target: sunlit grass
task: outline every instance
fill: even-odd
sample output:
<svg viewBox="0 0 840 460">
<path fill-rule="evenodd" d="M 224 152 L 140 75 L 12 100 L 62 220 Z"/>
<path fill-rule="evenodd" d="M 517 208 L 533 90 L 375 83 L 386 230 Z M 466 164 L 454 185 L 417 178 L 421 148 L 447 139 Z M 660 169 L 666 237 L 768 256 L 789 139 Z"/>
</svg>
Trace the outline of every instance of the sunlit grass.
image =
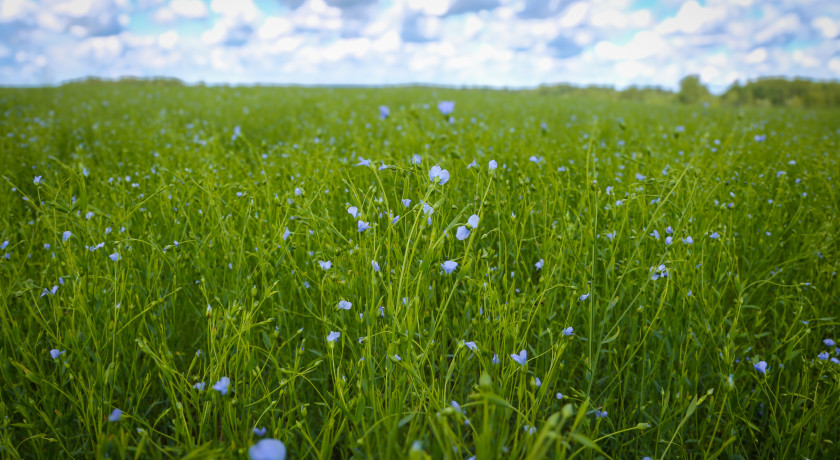
<svg viewBox="0 0 840 460">
<path fill-rule="evenodd" d="M 839 453 L 840 352 L 830 340 L 838 338 L 838 150 L 840 113 L 607 104 L 531 93 L 405 89 L 153 88 L 85 85 L 61 89 L 1 90 L 3 185 L 0 189 L 0 356 L 1 458 L 247 457 L 260 429 L 284 443 L 290 458 L 542 458 L 661 458 L 831 458 Z M 455 101 L 451 120 L 437 109 L 439 101 Z M 389 106 L 388 118 L 381 120 L 379 105 Z"/>
</svg>

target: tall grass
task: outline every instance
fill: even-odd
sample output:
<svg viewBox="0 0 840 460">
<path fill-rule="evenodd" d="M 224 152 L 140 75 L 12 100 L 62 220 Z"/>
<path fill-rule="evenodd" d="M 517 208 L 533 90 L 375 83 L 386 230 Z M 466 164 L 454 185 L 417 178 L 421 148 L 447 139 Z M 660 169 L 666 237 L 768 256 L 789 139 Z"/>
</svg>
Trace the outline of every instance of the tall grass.
<svg viewBox="0 0 840 460">
<path fill-rule="evenodd" d="M 259 427 L 285 444 L 290 458 L 643 458 L 830 458 L 840 454 L 840 351 L 834 346 L 840 309 L 837 178 L 840 117 L 836 112 L 734 109 L 601 103 L 520 92 L 429 89 L 179 88 L 80 85 L 75 87 L 0 90 L 0 146 L 4 184 L 0 189 L 0 279 L 0 458 L 245 458 Z M 429 180 L 429 170 L 437 164 L 451 174 L 446 184 Z M 451 120 L 436 109 L 442 99 L 456 102 Z M 449 275 L 441 267 L 446 260 L 459 264 Z M 455 237 L 460 225 L 471 231 L 463 241 Z M 380 119 L 378 105 L 390 107 L 388 119 Z M 524 366 L 509 356 L 526 351 Z M 108 421 L 114 408 L 123 411 L 119 421 Z M 476 228 L 466 226 L 471 215 L 480 217 Z"/>
</svg>

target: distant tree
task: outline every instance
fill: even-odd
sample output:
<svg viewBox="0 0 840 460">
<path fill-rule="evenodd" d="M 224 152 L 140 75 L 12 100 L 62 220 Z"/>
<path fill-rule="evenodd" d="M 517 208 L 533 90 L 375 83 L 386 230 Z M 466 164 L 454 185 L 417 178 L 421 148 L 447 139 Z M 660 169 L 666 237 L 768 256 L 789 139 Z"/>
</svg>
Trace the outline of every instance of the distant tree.
<svg viewBox="0 0 840 460">
<path fill-rule="evenodd" d="M 690 75 L 683 78 L 679 83 L 680 89 L 677 95 L 677 101 L 687 104 L 693 104 L 705 101 L 711 100 L 711 95 L 706 87 L 701 83 L 698 75 Z"/>
</svg>

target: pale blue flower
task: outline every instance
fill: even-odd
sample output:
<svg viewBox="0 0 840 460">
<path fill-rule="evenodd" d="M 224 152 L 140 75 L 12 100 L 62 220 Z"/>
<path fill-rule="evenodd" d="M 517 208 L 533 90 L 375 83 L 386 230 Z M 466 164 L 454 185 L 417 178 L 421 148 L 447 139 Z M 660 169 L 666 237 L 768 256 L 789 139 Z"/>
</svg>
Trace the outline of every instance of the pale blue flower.
<svg viewBox="0 0 840 460">
<path fill-rule="evenodd" d="M 241 128 L 238 124 L 237 126 L 235 126 L 233 130 L 232 141 L 235 141 L 241 134 Z"/>
<path fill-rule="evenodd" d="M 397 361 L 401 361 L 401 357 L 399 355 L 395 354 L 394 357 L 395 360 Z"/>
<path fill-rule="evenodd" d="M 418 154 L 413 154 L 411 162 L 413 163 L 411 164 L 419 165 L 421 162 L 421 156 Z"/>
<path fill-rule="evenodd" d="M 461 241 L 462 241 L 469 237 L 471 233 L 469 229 L 466 228 L 468 227 L 463 226 L 459 226 L 456 231 L 456 238 Z"/>
<path fill-rule="evenodd" d="M 640 173 L 636 173 L 635 176 L 635 178 L 639 181 L 645 180 L 646 178 L 646 176 L 645 176 Z"/>
<path fill-rule="evenodd" d="M 304 193 L 303 189 L 297 187 L 294 189 L 294 193 L 296 196 L 300 196 Z"/>
<path fill-rule="evenodd" d="M 449 179 L 449 172 L 437 165 L 434 165 L 430 170 L 428 174 L 430 181 L 440 183 L 438 184 L 443 185 L 447 183 Z"/>
<path fill-rule="evenodd" d="M 468 218 L 467 225 L 473 229 L 477 228 L 477 227 L 479 223 L 479 218 L 477 215 L 473 214 Z"/>
<path fill-rule="evenodd" d="M 50 289 L 44 288 L 40 296 L 40 297 L 44 297 L 46 295 L 53 295 L 57 292 L 58 286 L 56 285 Z"/>
<path fill-rule="evenodd" d="M 289 237 L 291 233 L 287 227 L 285 229 L 282 237 L 284 241 Z"/>
<path fill-rule="evenodd" d="M 510 357 L 517 363 L 522 366 L 525 366 L 527 361 L 527 350 L 523 349 L 517 354 L 511 354 Z"/>
<path fill-rule="evenodd" d="M 405 198 L 407 199 L 402 199 L 401 202 L 404 207 L 407 208 L 411 205 L 411 199 L 409 199 Z"/>
<path fill-rule="evenodd" d="M 559 400 L 563 399 L 564 395 L 562 393 L 559 392 L 556 394 L 556 398 Z"/>
<path fill-rule="evenodd" d="M 467 165 L 466 169 L 469 169 L 473 167 L 477 167 L 476 161 L 474 160 L 469 164 Z"/>
<path fill-rule="evenodd" d="M 574 335 L 574 331 L 573 327 L 566 327 L 568 328 L 564 328 L 562 332 L 564 336 L 572 336 Z"/>
<path fill-rule="evenodd" d="M 341 335 L 340 332 L 332 331 L 331 331 L 325 339 L 329 342 L 337 342 Z"/>
<path fill-rule="evenodd" d="M 584 301 L 588 299 L 590 295 L 591 294 L 587 293 L 585 294 L 580 296 L 579 301 Z"/>
<path fill-rule="evenodd" d="M 35 185 L 39 185 L 42 179 L 42 176 L 35 176 L 33 181 Z"/>
<path fill-rule="evenodd" d="M 477 351 L 477 347 L 474 341 L 469 341 L 471 342 L 465 342 L 464 345 L 468 348 L 473 351 Z"/>
<path fill-rule="evenodd" d="M 356 166 L 369 166 L 371 160 L 369 159 L 364 159 L 363 157 L 359 157 L 359 163 L 356 164 Z"/>
<path fill-rule="evenodd" d="M 62 354 L 66 352 L 67 351 L 61 351 L 57 349 L 51 349 L 49 352 L 51 358 L 55 360 L 56 359 Z"/>
<path fill-rule="evenodd" d="M 498 354 L 494 354 L 493 359 L 492 357 L 492 362 L 494 365 L 498 365 L 499 363 L 499 359 Z"/>
<path fill-rule="evenodd" d="M 605 418 L 608 416 L 608 412 L 599 410 L 595 409 L 597 410 L 594 410 L 594 414 L 596 418 Z"/>
<path fill-rule="evenodd" d="M 5 250 L 9 243 L 8 239 L 1 244 L 0 245 L 0 250 Z"/>
<path fill-rule="evenodd" d="M 331 268 L 331 261 L 319 261 L 318 263 L 323 270 L 327 270 Z"/>
<path fill-rule="evenodd" d="M 496 167 L 498 166 L 496 161 L 494 160 L 490 160 L 488 164 L 488 167 L 489 171 L 493 171 L 498 168 Z"/>
<path fill-rule="evenodd" d="M 120 254 L 115 252 L 108 257 L 113 261 L 119 261 L 121 258 Z"/>
<path fill-rule="evenodd" d="M 612 195 L 613 186 L 607 186 L 606 189 L 606 194 L 608 195 Z"/>
<path fill-rule="evenodd" d="M 347 208 L 347 212 L 354 218 L 357 218 L 359 214 L 358 209 L 358 208 L 354 206 L 351 206 Z"/>
<path fill-rule="evenodd" d="M 543 159 L 543 157 L 535 156 L 531 156 L 529 159 L 529 161 L 539 164 Z"/>
<path fill-rule="evenodd" d="M 387 119 L 390 113 L 390 111 L 388 107 L 384 105 L 380 105 L 379 108 L 380 118 L 383 120 Z"/>
<path fill-rule="evenodd" d="M 253 429 L 253 433 L 257 436 L 261 437 L 265 436 L 265 435 L 267 431 L 265 427 L 259 428 L 254 427 Z"/>
<path fill-rule="evenodd" d="M 762 360 L 755 364 L 754 365 L 755 370 L 761 373 L 766 373 L 767 368 L 768 366 L 766 362 Z"/>
<path fill-rule="evenodd" d="M 537 270 L 541 270 L 543 268 L 544 264 L 544 260 L 542 259 L 539 260 L 539 261 L 535 263 L 535 266 Z"/>
<path fill-rule="evenodd" d="M 690 236 L 686 236 L 688 237 L 682 238 L 682 241 L 686 244 L 693 244 L 693 238 Z"/>
<path fill-rule="evenodd" d="M 457 268 L 458 264 L 457 262 L 449 260 L 441 264 L 441 268 L 443 269 L 446 274 L 450 274 Z"/>
<path fill-rule="evenodd" d="M 379 272 L 380 271 L 380 267 L 376 260 L 371 260 L 372 266 L 375 272 Z"/>
<path fill-rule="evenodd" d="M 667 236 L 665 239 L 665 244 L 667 245 L 671 245 L 673 242 L 673 238 L 671 236 Z"/>
<path fill-rule="evenodd" d="M 270 438 L 266 439 L 262 439 L 248 449 L 250 460 L 285 460 L 286 456 L 286 449 L 284 444 L 278 440 Z"/>
<path fill-rule="evenodd" d="M 714 239 L 718 239 L 720 236 L 721 235 L 717 232 L 713 232 L 710 236 L 710 238 Z"/>
<path fill-rule="evenodd" d="M 212 388 L 217 391 L 221 393 L 222 395 L 226 395 L 228 391 L 228 388 L 230 384 L 230 380 L 227 376 L 223 376 L 214 384 Z"/>
<path fill-rule="evenodd" d="M 69 231 L 64 231 L 62 235 L 62 241 L 67 241 L 72 235 L 73 234 Z"/>
<path fill-rule="evenodd" d="M 348 301 L 344 300 L 342 300 L 338 302 L 337 308 L 343 310 L 350 310 L 352 307 L 352 303 Z"/>
<path fill-rule="evenodd" d="M 829 353 L 825 351 L 818 353 L 818 359 L 823 360 L 827 360 L 829 357 Z"/>
<path fill-rule="evenodd" d="M 827 346 L 832 347 L 836 345 L 836 344 L 834 340 L 830 338 L 827 338 L 823 340 L 823 343 Z"/>
<path fill-rule="evenodd" d="M 358 223 L 358 232 L 363 232 L 366 230 L 370 228 L 370 226 L 368 223 L 361 220 L 359 220 Z"/>
<path fill-rule="evenodd" d="M 525 425 L 524 427 L 524 431 L 526 431 L 529 435 L 533 435 L 536 431 L 536 428 L 532 426 L 528 425 Z"/>
<path fill-rule="evenodd" d="M 434 210 L 434 208 L 430 205 L 427 203 L 423 203 L 423 212 L 428 215 L 429 215 L 433 214 Z"/>
<path fill-rule="evenodd" d="M 442 115 L 446 116 L 450 114 L 454 109 L 455 103 L 454 101 L 441 101 L 438 105 L 438 109 Z"/>
<path fill-rule="evenodd" d="M 111 413 L 108 418 L 109 423 L 110 422 L 116 422 L 120 421 L 122 415 L 122 411 L 120 409 L 116 408 L 111 412 Z"/>
<path fill-rule="evenodd" d="M 666 226 L 666 233 L 670 235 L 671 234 L 673 234 L 673 230 L 672 227 L 668 226 L 667 228 Z"/>
<path fill-rule="evenodd" d="M 400 218 L 400 216 L 398 215 L 394 217 L 391 222 L 392 225 L 396 224 Z"/>
<path fill-rule="evenodd" d="M 199 391 L 204 391 L 205 387 L 205 382 L 202 381 L 197 383 L 192 386 L 193 388 L 198 390 Z"/>
<path fill-rule="evenodd" d="M 650 233 L 650 236 L 659 241 L 660 235 L 658 231 L 654 229 L 652 233 Z"/>
<path fill-rule="evenodd" d="M 615 238 L 616 232 L 614 229 L 612 232 L 606 233 L 606 235 L 611 241 Z"/>
</svg>

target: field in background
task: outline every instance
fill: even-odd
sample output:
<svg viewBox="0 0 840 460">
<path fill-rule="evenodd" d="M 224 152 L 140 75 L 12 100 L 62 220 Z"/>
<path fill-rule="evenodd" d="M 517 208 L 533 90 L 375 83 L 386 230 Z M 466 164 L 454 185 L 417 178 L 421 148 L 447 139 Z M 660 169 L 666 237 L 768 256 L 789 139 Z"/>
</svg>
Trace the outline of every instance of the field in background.
<svg viewBox="0 0 840 460">
<path fill-rule="evenodd" d="M 532 92 L 467 91 L 421 88 L 356 89 L 159 87 L 81 84 L 61 88 L 0 90 L 0 257 L 0 458 L 247 457 L 260 429 L 286 444 L 289 458 L 541 458 L 599 458 L 831 458 L 840 454 L 840 382 L 838 249 L 840 112 L 605 103 Z M 440 101 L 454 101 L 452 114 L 441 114 Z"/>
</svg>

